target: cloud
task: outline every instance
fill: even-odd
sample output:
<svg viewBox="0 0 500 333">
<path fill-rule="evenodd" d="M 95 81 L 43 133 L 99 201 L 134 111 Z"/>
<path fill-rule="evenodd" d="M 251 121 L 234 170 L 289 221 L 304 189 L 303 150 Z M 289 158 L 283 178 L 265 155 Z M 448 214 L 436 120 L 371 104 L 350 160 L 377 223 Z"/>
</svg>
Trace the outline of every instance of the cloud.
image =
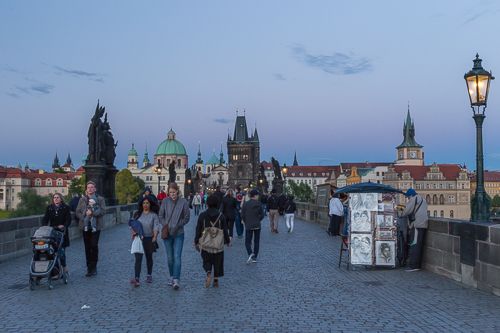
<svg viewBox="0 0 500 333">
<path fill-rule="evenodd" d="M 80 70 L 68 70 L 57 66 L 53 66 L 54 69 L 56 69 L 56 73 L 59 74 L 68 74 L 75 77 L 84 78 L 99 82 L 104 82 L 100 74 L 88 72 Z"/>
<path fill-rule="evenodd" d="M 274 74 L 274 77 L 278 80 L 282 81 L 287 80 L 280 74 Z"/>
<path fill-rule="evenodd" d="M 500 153 L 492 153 L 494 154 L 489 154 L 488 157 L 495 158 L 500 158 Z"/>
<path fill-rule="evenodd" d="M 21 97 L 17 94 L 13 93 L 8 93 L 6 94 L 14 98 L 19 98 Z"/>
<path fill-rule="evenodd" d="M 489 12 L 488 11 L 487 9 L 486 11 L 484 11 L 480 13 L 476 14 L 464 22 L 463 25 L 465 25 L 471 22 L 472 22 L 481 16 Z"/>
<path fill-rule="evenodd" d="M 301 45 L 292 47 L 292 53 L 298 61 L 304 63 L 310 67 L 317 68 L 327 73 L 335 75 L 349 75 L 372 71 L 372 60 L 365 57 L 360 57 L 353 55 L 348 55 L 336 52 L 331 55 L 314 55 L 307 53 L 305 48 Z"/>
<path fill-rule="evenodd" d="M 51 89 L 52 91 L 55 87 L 52 85 L 51 84 L 39 83 L 40 84 L 35 84 L 31 86 L 31 89 L 34 91 L 41 92 L 39 93 L 47 94 L 51 93 Z"/>
<path fill-rule="evenodd" d="M 225 124 L 233 122 L 233 120 L 220 118 L 218 119 L 214 119 L 214 122 Z"/>
</svg>

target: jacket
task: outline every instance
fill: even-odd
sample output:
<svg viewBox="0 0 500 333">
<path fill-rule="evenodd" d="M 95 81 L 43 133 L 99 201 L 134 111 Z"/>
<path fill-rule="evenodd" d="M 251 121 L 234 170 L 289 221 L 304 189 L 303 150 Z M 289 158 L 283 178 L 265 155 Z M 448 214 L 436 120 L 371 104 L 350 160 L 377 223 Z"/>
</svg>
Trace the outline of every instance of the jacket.
<svg viewBox="0 0 500 333">
<path fill-rule="evenodd" d="M 135 233 L 141 236 L 143 236 L 143 228 L 142 224 L 139 220 L 131 219 L 130 218 L 129 223 L 128 221 L 129 225 Z"/>
<path fill-rule="evenodd" d="M 287 214 L 294 214 L 294 213 L 296 210 L 296 206 L 295 202 L 291 201 L 287 201 L 285 204 L 285 206 L 284 213 Z"/>
<path fill-rule="evenodd" d="M 237 201 L 234 197 L 227 195 L 222 199 L 221 211 L 224 215 L 226 219 L 231 220 L 235 220 L 236 218 L 235 211 L 237 207 Z"/>
<path fill-rule="evenodd" d="M 278 210 L 279 206 L 279 198 L 276 196 L 278 195 L 272 194 L 268 199 L 267 206 L 268 210 Z"/>
<path fill-rule="evenodd" d="M 184 226 L 189 222 L 190 218 L 190 211 L 187 200 L 182 198 L 177 198 L 177 203 L 174 210 L 175 201 L 168 197 L 163 200 L 160 209 L 158 217 L 159 217 L 159 221 L 162 226 L 166 225 L 168 222 L 168 228 L 169 236 L 176 236 L 184 233 Z"/>
<path fill-rule="evenodd" d="M 201 205 L 201 198 L 200 196 L 196 194 L 197 195 L 194 195 L 192 202 L 193 205 Z"/>
<path fill-rule="evenodd" d="M 138 203 L 140 205 L 144 199 L 144 197 L 143 196 L 146 191 L 149 191 L 150 193 L 149 197 L 158 205 L 158 199 L 152 194 L 151 190 L 147 187 L 145 187 L 141 192 Z"/>
<path fill-rule="evenodd" d="M 86 209 L 88 204 L 89 198 L 88 196 L 83 196 L 80 200 L 77 208 L 75 214 L 79 221 L 79 227 L 82 231 L 84 228 L 84 224 L 86 213 Z M 106 215 L 106 205 L 104 197 L 99 195 L 95 194 L 98 200 L 98 204 L 101 209 L 100 214 L 91 214 L 95 217 L 97 217 L 96 224 L 96 229 L 101 230 L 104 225 L 103 220 L 103 216 Z"/>
<path fill-rule="evenodd" d="M 198 244 L 203 232 L 207 227 L 212 227 L 210 222 L 215 222 L 220 213 L 219 209 L 213 208 L 208 208 L 207 210 L 201 213 L 198 219 L 194 241 L 195 244 Z M 216 227 L 223 230 L 224 236 L 224 244 L 229 244 L 230 240 L 228 231 L 227 222 L 223 214 L 220 215 L 219 221 L 215 224 L 215 228 Z"/>
<path fill-rule="evenodd" d="M 219 199 L 219 204 L 217 208 L 221 208 L 219 207 L 221 206 L 224 195 L 225 194 L 221 191 L 218 190 L 213 193 L 213 194 L 217 196 Z"/>
<path fill-rule="evenodd" d="M 414 212 L 416 218 L 414 222 L 409 222 L 410 228 L 419 228 L 428 229 L 428 217 L 427 212 L 428 208 L 426 200 L 421 197 L 421 196 L 417 194 L 410 199 L 406 207 L 403 212 L 398 212 L 398 217 L 404 217 L 408 216 Z"/>
<path fill-rule="evenodd" d="M 245 203 L 242 208 L 241 217 L 245 224 L 245 228 L 248 230 L 257 229 L 261 229 L 261 222 L 264 218 L 264 213 L 263 208 L 261 203 L 254 199 L 251 199 Z"/>
<path fill-rule="evenodd" d="M 64 225 L 65 229 L 66 229 L 63 242 L 62 247 L 67 247 L 70 245 L 69 236 L 69 232 L 68 228 L 70 227 L 71 223 L 71 214 L 69 206 L 63 203 L 61 203 L 58 210 L 56 210 L 54 205 L 49 205 L 46 210 L 45 214 L 42 220 L 42 226 L 50 226 L 56 228 L 60 225 Z"/>
</svg>

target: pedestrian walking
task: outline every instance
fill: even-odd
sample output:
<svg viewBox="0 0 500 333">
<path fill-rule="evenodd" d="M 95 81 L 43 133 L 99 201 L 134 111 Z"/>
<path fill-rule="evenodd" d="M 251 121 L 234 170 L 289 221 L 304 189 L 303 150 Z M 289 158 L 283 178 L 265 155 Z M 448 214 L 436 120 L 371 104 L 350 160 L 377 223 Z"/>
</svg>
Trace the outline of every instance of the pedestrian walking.
<svg viewBox="0 0 500 333">
<path fill-rule="evenodd" d="M 160 224 L 162 225 L 162 234 L 165 227 L 168 232 L 168 237 L 164 240 L 167 256 L 168 264 L 168 268 L 170 275 L 167 285 L 172 287 L 176 290 L 180 288 L 181 258 L 184 239 L 184 226 L 190 221 L 190 212 L 187 201 L 185 199 L 179 198 L 179 189 L 177 183 L 170 183 L 168 186 L 168 197 L 164 199 L 160 208 L 159 217 Z"/>
<path fill-rule="evenodd" d="M 410 272 L 419 271 L 421 267 L 423 248 L 425 236 L 428 226 L 428 217 L 427 212 L 428 208 L 426 200 L 416 193 L 414 189 L 411 188 L 405 193 L 409 200 L 407 205 L 403 212 L 398 211 L 398 217 L 404 217 L 408 216 L 408 220 L 410 229 L 411 244 L 410 249 L 409 265 L 406 271 Z"/>
<path fill-rule="evenodd" d="M 286 223 L 288 229 L 288 233 L 292 233 L 293 232 L 294 224 L 294 217 L 296 209 L 296 205 L 294 201 L 293 200 L 294 198 L 292 195 L 288 196 L 288 200 L 285 204 L 285 208 L 284 208 Z"/>
<path fill-rule="evenodd" d="M 195 216 L 199 215 L 200 211 L 201 202 L 202 200 L 199 194 L 200 193 L 196 193 L 193 198 L 192 205 L 193 203 L 194 208 L 194 212 Z"/>
<path fill-rule="evenodd" d="M 263 207 L 264 214 L 267 215 L 267 210 L 268 196 L 267 192 L 265 192 L 261 195 L 260 202 L 262 203 Z"/>
<path fill-rule="evenodd" d="M 224 194 L 221 189 L 221 186 L 220 185 L 216 187 L 216 191 L 213 194 L 217 196 L 219 200 L 219 207 L 216 208 L 220 209 L 220 205 L 222 204 L 222 200 L 224 196 Z"/>
<path fill-rule="evenodd" d="M 103 216 L 106 215 L 106 204 L 104 198 L 96 193 L 97 189 L 95 183 L 91 181 L 87 181 L 86 194 L 80 200 L 75 214 L 79 220 L 79 227 L 83 232 L 83 237 L 85 249 L 87 272 L 86 276 L 89 277 L 97 274 L 97 266 L 99 250 L 98 245 L 101 230 L 104 225 Z M 96 220 L 96 233 L 91 230 L 84 231 L 84 225 L 85 217 L 92 215 Z M 93 213 L 87 208 L 90 198 L 95 195 L 98 201 L 98 204 L 101 209 L 100 214 Z"/>
<path fill-rule="evenodd" d="M 334 189 L 331 192 L 332 197 L 329 203 L 329 212 L 328 216 L 330 217 L 330 223 L 329 228 L 325 231 L 331 236 L 340 236 L 340 226 L 344 215 L 344 211 L 342 203 L 339 198 L 339 195 L 334 193 Z"/>
<path fill-rule="evenodd" d="M 156 252 L 157 246 L 157 237 L 159 233 L 159 220 L 158 216 L 159 212 L 159 207 L 153 199 L 149 197 L 145 197 L 139 206 L 137 212 L 134 214 L 133 219 L 140 222 L 142 230 L 142 243 L 144 250 L 144 255 L 141 253 L 135 253 L 135 259 L 134 274 L 135 278 L 131 279 L 130 283 L 136 287 L 140 287 L 140 276 L 142 265 L 142 261 L 144 256 L 146 257 L 147 273 L 146 283 L 152 283 L 153 281 L 152 273 L 153 267 L 153 253 Z M 131 229 L 133 237 L 141 237 L 136 229 L 135 231 L 131 224 Z"/>
<path fill-rule="evenodd" d="M 229 189 L 226 194 L 223 198 L 222 203 L 220 206 L 220 211 L 224 216 L 226 220 L 228 227 L 230 240 L 232 241 L 234 229 L 234 225 L 236 217 L 235 215 L 235 211 L 237 207 L 237 201 L 233 190 Z"/>
<path fill-rule="evenodd" d="M 259 252 L 260 242 L 261 222 L 265 216 L 263 212 L 262 205 L 259 201 L 257 201 L 259 194 L 258 190 L 252 189 L 249 194 L 250 200 L 244 204 L 242 208 L 241 217 L 245 224 L 246 231 L 245 238 L 245 245 L 249 256 L 247 260 L 247 265 L 251 263 L 257 263 L 258 261 L 257 257 Z M 252 239 L 253 239 L 254 248 L 251 247 Z"/>
<path fill-rule="evenodd" d="M 237 201 L 237 206 L 235 210 L 235 223 L 237 235 L 238 238 L 242 238 L 244 231 L 244 225 L 241 220 L 240 214 L 241 210 L 241 203 L 243 199 L 243 196 L 238 187 L 236 187 L 235 190 L 235 197 Z"/>
<path fill-rule="evenodd" d="M 286 195 L 282 193 L 279 197 L 279 214 L 282 215 L 284 214 L 284 207 L 287 200 Z"/>
<path fill-rule="evenodd" d="M 70 246 L 69 235 L 69 228 L 71 224 L 71 218 L 70 207 L 66 204 L 62 195 L 56 192 L 53 196 L 51 200 L 51 204 L 47 208 L 44 216 L 42 220 L 42 226 L 49 226 L 62 232 L 65 230 L 65 232 L 62 246 L 60 250 L 60 261 L 62 268 L 63 273 L 69 276 L 66 263 L 66 257 L 65 253 L 66 247 Z"/>
<path fill-rule="evenodd" d="M 208 232 L 205 228 L 213 227 L 223 231 L 224 243 L 227 247 L 231 247 L 231 243 L 229 235 L 225 216 L 216 208 L 219 206 L 219 200 L 216 195 L 212 195 L 207 198 L 207 203 L 208 209 L 199 215 L 195 236 L 193 244 L 197 249 L 201 249 L 201 255 L 203 262 L 203 268 L 206 273 L 205 287 L 218 287 L 218 282 L 220 277 L 224 276 L 224 247 L 217 249 L 200 246 L 199 242 L 204 232 Z"/>
<path fill-rule="evenodd" d="M 271 191 L 271 195 L 268 199 L 268 203 L 267 205 L 269 218 L 270 220 L 270 224 L 271 232 L 279 233 L 278 232 L 279 212 L 279 199 L 276 193 L 276 189 L 272 189 Z"/>
</svg>

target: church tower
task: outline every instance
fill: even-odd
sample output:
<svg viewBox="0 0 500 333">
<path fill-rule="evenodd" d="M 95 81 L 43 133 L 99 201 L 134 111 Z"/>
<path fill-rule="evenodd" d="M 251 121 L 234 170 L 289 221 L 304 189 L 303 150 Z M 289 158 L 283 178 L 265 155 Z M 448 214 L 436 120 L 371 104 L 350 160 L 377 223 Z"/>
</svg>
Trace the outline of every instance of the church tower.
<svg viewBox="0 0 500 333">
<path fill-rule="evenodd" d="M 147 167 L 151 165 L 150 161 L 148 157 L 147 143 L 146 141 L 145 156 L 143 160 L 143 168 Z"/>
<path fill-rule="evenodd" d="M 132 169 L 138 169 L 138 154 L 136 150 L 134 149 L 134 145 L 132 142 L 132 149 L 129 151 L 128 156 L 127 169 L 131 170 Z"/>
<path fill-rule="evenodd" d="M 420 166 L 424 164 L 424 158 L 422 148 L 424 147 L 415 141 L 415 130 L 414 123 L 411 118 L 409 108 L 408 106 L 407 118 L 404 124 L 403 128 L 403 132 L 404 140 L 400 145 L 396 147 L 398 156 L 397 157 L 397 164 L 412 165 Z"/>
<path fill-rule="evenodd" d="M 59 161 L 57 154 L 57 151 L 54 159 L 54 160 L 52 164 L 52 168 L 54 172 L 55 170 L 60 168 L 61 167 Z"/>
<path fill-rule="evenodd" d="M 204 174 L 205 172 L 202 157 L 201 159 L 201 154 L 200 141 L 199 144 L 199 150 L 197 155 L 198 157 L 196 161 L 195 166 L 196 170 Z"/>
<path fill-rule="evenodd" d="M 245 108 L 242 116 L 238 115 L 238 110 L 236 110 L 237 114 L 233 138 L 229 136 L 227 141 L 228 157 L 227 165 L 229 170 L 228 185 L 231 189 L 237 186 L 244 188 L 248 188 L 250 183 L 257 182 L 258 176 L 258 166 L 260 162 L 260 143 L 258 134 L 256 128 L 251 137 L 249 137 L 245 114 Z"/>
</svg>

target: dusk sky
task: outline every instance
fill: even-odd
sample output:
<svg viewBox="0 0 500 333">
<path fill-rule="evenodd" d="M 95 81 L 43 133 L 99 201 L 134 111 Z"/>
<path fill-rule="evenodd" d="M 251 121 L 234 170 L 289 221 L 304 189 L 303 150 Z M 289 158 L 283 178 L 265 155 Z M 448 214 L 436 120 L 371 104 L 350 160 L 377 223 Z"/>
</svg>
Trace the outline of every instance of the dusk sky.
<svg viewBox="0 0 500 333">
<path fill-rule="evenodd" d="M 257 125 L 261 143 L 261 160 L 269 160 L 271 156 L 290 165 L 296 149 L 299 165 L 337 164 L 341 162 L 390 162 L 396 159 L 396 148 L 403 140 L 403 125 L 409 105 L 416 131 L 416 141 L 424 147 L 425 163 L 465 163 L 470 170 L 475 170 L 476 134 L 464 77 L 472 67 L 477 52 L 483 61 L 483 67 L 500 78 L 500 1 L 128 1 L 0 1 L 0 105 L 1 111 L 0 166 L 16 166 L 28 162 L 31 168 L 50 169 L 56 150 L 63 164 L 69 151 L 77 168 L 87 150 L 87 131 L 98 100 L 106 109 L 112 132 L 118 143 L 115 164 L 119 169 L 126 167 L 127 154 L 134 142 L 141 162 L 147 140 L 150 160 L 171 127 L 187 149 L 190 165 L 195 163 L 199 140 L 203 159 L 207 161 L 215 148 L 218 156 L 222 141 L 225 160 L 228 131 L 233 134 L 236 111 L 246 109 L 247 124 L 252 129 Z M 498 133 L 500 126 L 500 81 L 493 80 L 483 129 L 485 169 L 500 170 L 500 148 Z"/>
</svg>

